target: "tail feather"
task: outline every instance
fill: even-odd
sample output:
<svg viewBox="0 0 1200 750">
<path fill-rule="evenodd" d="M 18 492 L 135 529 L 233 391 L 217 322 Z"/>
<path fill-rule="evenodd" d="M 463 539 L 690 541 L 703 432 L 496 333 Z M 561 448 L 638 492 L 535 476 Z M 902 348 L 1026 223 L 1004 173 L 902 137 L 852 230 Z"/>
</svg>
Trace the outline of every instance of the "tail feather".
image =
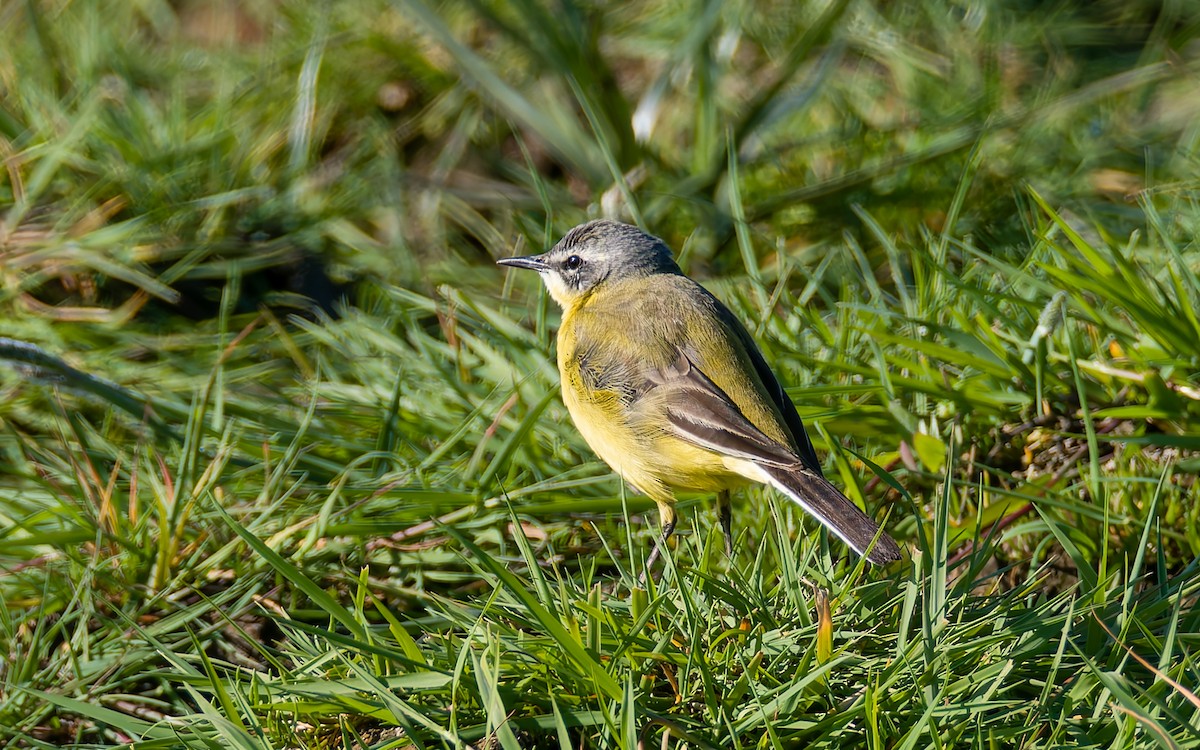
<svg viewBox="0 0 1200 750">
<path fill-rule="evenodd" d="M 882 565 L 900 559 L 901 551 L 897 543 L 868 516 L 827 480 L 817 474 L 802 468 L 784 468 L 758 464 L 758 468 L 765 474 L 769 484 L 781 492 L 828 528 L 861 556 L 865 556 L 870 563 Z"/>
</svg>

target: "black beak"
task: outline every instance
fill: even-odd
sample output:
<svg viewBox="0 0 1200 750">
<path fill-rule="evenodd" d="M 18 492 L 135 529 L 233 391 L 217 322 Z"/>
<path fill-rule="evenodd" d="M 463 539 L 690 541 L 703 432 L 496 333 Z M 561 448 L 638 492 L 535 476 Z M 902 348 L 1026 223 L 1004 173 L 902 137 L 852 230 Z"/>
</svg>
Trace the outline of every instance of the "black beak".
<svg viewBox="0 0 1200 750">
<path fill-rule="evenodd" d="M 549 270 L 550 266 L 547 264 L 542 255 L 534 255 L 530 256 L 523 256 L 501 259 L 495 262 L 501 265 L 541 272 Z"/>
</svg>

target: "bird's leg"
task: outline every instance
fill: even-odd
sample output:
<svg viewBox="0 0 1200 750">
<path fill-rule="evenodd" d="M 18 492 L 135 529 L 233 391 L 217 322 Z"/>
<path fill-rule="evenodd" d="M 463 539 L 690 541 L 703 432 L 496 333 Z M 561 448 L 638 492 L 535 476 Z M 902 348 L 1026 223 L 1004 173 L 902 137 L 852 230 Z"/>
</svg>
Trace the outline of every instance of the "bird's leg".
<svg viewBox="0 0 1200 750">
<path fill-rule="evenodd" d="M 659 502 L 658 506 L 660 513 L 661 535 L 656 542 L 655 547 L 646 563 L 646 571 L 650 571 L 667 544 L 669 538 L 675 529 L 677 517 L 673 505 Z M 644 582 L 644 572 L 641 580 Z"/>
<path fill-rule="evenodd" d="M 727 557 L 732 558 L 733 554 L 732 515 L 732 510 L 729 490 L 721 490 L 717 496 L 717 504 L 718 516 L 724 539 Z"/>
</svg>

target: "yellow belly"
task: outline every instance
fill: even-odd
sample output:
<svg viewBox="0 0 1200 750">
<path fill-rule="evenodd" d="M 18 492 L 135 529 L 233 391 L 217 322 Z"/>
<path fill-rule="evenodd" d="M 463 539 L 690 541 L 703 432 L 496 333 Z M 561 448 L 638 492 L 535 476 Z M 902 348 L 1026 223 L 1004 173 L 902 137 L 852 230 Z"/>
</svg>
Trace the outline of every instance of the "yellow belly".
<svg viewBox="0 0 1200 750">
<path fill-rule="evenodd" d="M 756 470 L 745 461 L 731 458 L 683 439 L 671 431 L 665 404 L 654 397 L 653 389 L 642 393 L 639 378 L 644 367 L 668 367 L 677 360 L 678 351 L 666 343 L 694 334 L 687 326 L 680 328 L 677 319 L 689 311 L 654 305 L 664 296 L 686 301 L 695 299 L 687 289 L 678 289 L 673 276 L 662 276 L 653 288 L 610 290 L 599 300 L 593 294 L 567 302 L 557 337 L 557 356 L 564 402 L 578 430 L 595 453 L 628 483 L 661 504 L 674 503 L 674 489 L 717 492 L 758 480 Z M 719 359 L 737 358 L 737 353 L 711 310 L 696 308 L 691 316 L 698 335 Z M 766 434 L 787 441 L 777 415 L 754 397 L 743 398 Z M 720 384 L 726 392 L 753 396 L 753 384 L 733 376 Z M 640 356 L 644 360 L 627 364 L 627 372 L 621 357 Z M 585 326 L 589 335 L 580 336 Z M 650 282 L 633 280 L 630 284 Z"/>
<path fill-rule="evenodd" d="M 742 486 L 748 480 L 731 469 L 726 458 L 714 452 L 685 441 L 664 431 L 665 416 L 656 427 L 653 416 L 624 410 L 614 393 L 585 393 L 569 372 L 562 372 L 563 400 L 577 428 L 593 451 L 620 476 L 638 490 L 659 502 L 673 503 L 675 489 L 713 492 Z"/>
</svg>

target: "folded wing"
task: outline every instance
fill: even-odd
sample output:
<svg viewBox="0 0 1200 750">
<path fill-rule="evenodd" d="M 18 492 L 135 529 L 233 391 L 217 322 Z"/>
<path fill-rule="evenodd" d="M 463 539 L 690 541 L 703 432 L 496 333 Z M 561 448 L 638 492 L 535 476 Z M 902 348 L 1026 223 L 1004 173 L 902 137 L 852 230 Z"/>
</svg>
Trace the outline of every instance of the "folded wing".
<svg viewBox="0 0 1200 750">
<path fill-rule="evenodd" d="M 749 462 L 755 475 L 748 477 L 775 487 L 832 531 L 858 553 L 873 563 L 882 564 L 901 558 L 899 547 L 874 521 L 789 448 L 772 439 L 747 419 L 729 397 L 681 352 L 675 363 L 648 375 L 656 399 L 665 408 L 667 420 L 677 437 L 725 456 Z"/>
</svg>

